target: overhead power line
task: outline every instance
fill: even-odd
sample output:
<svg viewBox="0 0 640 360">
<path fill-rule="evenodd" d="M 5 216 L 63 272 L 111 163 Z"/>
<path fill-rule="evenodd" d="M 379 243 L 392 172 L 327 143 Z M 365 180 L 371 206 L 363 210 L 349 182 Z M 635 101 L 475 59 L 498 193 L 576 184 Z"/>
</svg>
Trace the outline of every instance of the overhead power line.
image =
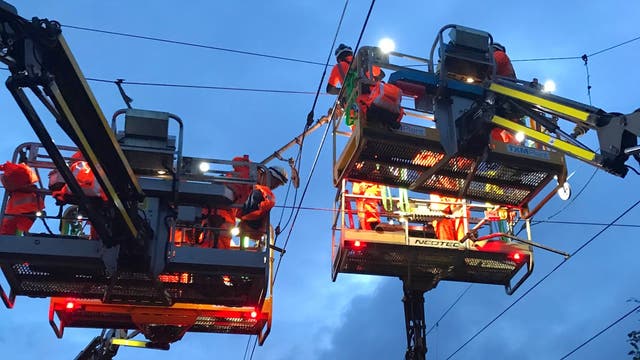
<svg viewBox="0 0 640 360">
<path fill-rule="evenodd" d="M 530 288 L 521 295 L 501 312 L 485 325 L 447 357 L 446 360 L 450 359 L 493 324 L 507 312 L 542 283 L 557 270 L 579 253 L 594 240 L 611 227 L 619 220 L 640 204 L 640 200 L 638 200 L 624 211 L 618 216 L 599 231 L 572 253 L 571 253 L 569 258 L 566 258 L 544 276 Z"/>
<path fill-rule="evenodd" d="M 566 60 L 570 60 L 581 59 L 581 57 L 579 56 L 571 56 L 569 57 L 554 57 L 538 58 L 518 59 L 512 59 L 511 62 L 530 62 L 549 61 Z"/>
<path fill-rule="evenodd" d="M 122 80 L 121 84 L 140 86 L 170 87 L 175 88 L 186 88 L 199 89 L 218 90 L 233 91 L 256 92 L 269 93 L 292 94 L 302 94 L 306 95 L 315 94 L 315 92 L 311 91 L 282 90 L 278 89 L 264 89 L 254 88 L 236 87 L 218 86 L 202 85 L 186 84 L 164 83 L 130 81 Z M 89 77 L 85 78 L 89 81 L 105 83 L 116 83 L 116 80 L 111 80 Z"/>
<path fill-rule="evenodd" d="M 635 41 L 640 40 L 640 35 L 631 39 L 602 49 L 589 54 L 586 54 L 578 56 L 556 57 L 531 58 L 521 59 L 512 59 L 511 62 L 526 62 L 547 61 L 570 60 L 582 60 L 583 56 L 592 57 L 609 51 L 627 44 L 631 43 Z"/>
<path fill-rule="evenodd" d="M 439 326 L 439 323 L 449 312 L 461 299 L 465 294 L 469 291 L 473 284 L 471 282 L 457 298 L 448 308 L 441 316 L 432 326 L 426 333 L 426 335 L 429 335 L 432 331 L 433 330 Z"/>
<path fill-rule="evenodd" d="M 133 38 L 158 42 L 199 48 L 226 52 L 240 54 L 286 61 L 316 65 L 324 65 L 323 63 L 307 60 L 261 53 L 234 49 L 215 46 L 184 41 L 173 40 L 156 37 L 119 32 L 92 28 L 64 24 L 61 26 L 68 28 L 85 31 L 105 34 L 117 36 Z"/>
<path fill-rule="evenodd" d="M 295 209 L 295 213 L 293 217 L 291 225 L 287 234 L 283 248 L 286 248 L 291 236 L 292 232 L 294 226 L 300 211 L 300 207 L 301 207 L 309 186 L 317 164 L 322 149 L 325 143 L 327 137 L 328 131 L 332 124 L 328 124 L 327 128 L 326 128 L 315 156 L 310 172 L 310 174 L 307 180 L 297 209 Z M 367 26 L 373 8 L 375 4 L 375 0 L 372 0 L 359 35 L 355 50 L 356 52 Z M 275 270 L 274 283 L 279 270 L 282 259 L 282 255 L 281 254 Z M 340 25 L 342 22 L 342 18 L 349 0 L 347 0 L 340 21 Z M 308 119 L 307 120 L 307 126 L 310 125 Z M 313 113 L 313 107 L 310 114 L 311 116 Z M 332 58 L 330 53 L 328 59 Z M 336 41 L 337 37 L 334 40 L 334 46 Z M 315 100 L 313 105 L 315 108 Z"/>
<path fill-rule="evenodd" d="M 588 57 L 592 57 L 611 50 L 638 40 L 640 40 L 640 35 L 636 37 L 631 39 L 614 45 L 595 52 L 588 54 Z"/>
<path fill-rule="evenodd" d="M 349 2 L 349 0 L 345 0 L 332 43 L 331 47 L 328 54 L 311 109 L 307 117 L 298 150 L 298 153 L 294 161 L 294 165 L 301 169 L 302 153 L 305 137 L 307 131 L 312 124 L 313 120 L 315 107 L 321 90 L 321 86 L 324 81 L 328 65 L 331 59 L 331 54 L 334 47 L 344 19 Z M 316 155 L 312 165 L 300 199 L 296 209 L 293 208 L 285 225 L 286 228 L 291 220 L 291 222 L 286 238 L 273 275 L 273 279 L 271 284 L 272 288 L 275 284 L 280 266 L 296 221 L 312 178 L 329 129 L 331 125 L 327 125 L 323 138 L 319 145 Z M 365 29 L 372 9 L 376 0 L 372 0 L 367 16 L 361 31 L 361 36 Z M 252 360 L 257 341 L 254 344 L 249 360 Z M 293 201 L 294 206 L 297 198 L 298 189 L 296 188 Z M 279 223 L 276 231 L 281 231 Z M 277 238 L 278 233 L 274 242 Z"/>
<path fill-rule="evenodd" d="M 577 351 L 586 345 L 617 324 L 632 314 L 640 309 L 640 304 L 628 312 L 594 335 L 588 339 L 568 353 L 559 360 L 564 360 Z"/>
<path fill-rule="evenodd" d="M 79 26 L 66 24 L 62 24 L 63 27 L 84 31 L 131 38 L 165 43 L 226 52 L 273 59 L 315 65 L 324 66 L 324 63 L 315 61 L 290 57 L 267 54 L 250 51 L 227 48 L 192 42 L 167 39 L 158 37 L 120 32 Z M 532 62 L 547 61 L 570 60 L 575 60 L 582 59 L 582 55 L 578 56 L 552 57 L 527 58 L 523 59 L 512 59 L 511 62 Z M 589 57 L 595 56 L 636 41 L 640 40 L 640 36 L 632 38 L 586 55 Z"/>
</svg>

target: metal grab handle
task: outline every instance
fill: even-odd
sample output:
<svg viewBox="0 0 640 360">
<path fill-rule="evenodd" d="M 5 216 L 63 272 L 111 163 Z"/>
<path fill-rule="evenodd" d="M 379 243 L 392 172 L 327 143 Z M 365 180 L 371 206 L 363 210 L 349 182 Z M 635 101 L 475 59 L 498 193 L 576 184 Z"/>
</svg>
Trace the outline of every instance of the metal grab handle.
<svg viewBox="0 0 640 360">
<path fill-rule="evenodd" d="M 512 295 L 528 278 L 532 273 L 534 268 L 533 256 L 529 256 L 529 261 L 527 265 L 527 273 L 513 286 L 511 286 L 511 282 L 509 280 L 509 283 L 505 285 L 505 290 L 508 295 Z"/>
</svg>

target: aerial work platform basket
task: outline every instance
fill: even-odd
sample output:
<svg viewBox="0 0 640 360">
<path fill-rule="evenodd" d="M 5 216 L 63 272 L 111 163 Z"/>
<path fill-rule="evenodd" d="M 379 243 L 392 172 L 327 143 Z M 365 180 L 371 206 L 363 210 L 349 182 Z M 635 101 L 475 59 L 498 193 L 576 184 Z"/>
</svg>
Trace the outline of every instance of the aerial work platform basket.
<svg viewBox="0 0 640 360">
<path fill-rule="evenodd" d="M 487 107 L 493 94 L 486 91 L 477 80 L 463 81 L 456 78 L 443 78 L 437 73 L 418 70 L 414 67 L 391 63 L 392 56 L 400 62 L 415 61 L 424 66 L 430 65 L 430 61 L 399 53 L 383 54 L 378 47 L 363 47 L 358 51 L 352 70 L 347 77 L 344 93 L 338 102 L 344 106 L 348 124 L 353 123 L 351 135 L 343 149 L 334 151 L 334 186 L 344 179 L 373 182 L 423 193 L 433 193 L 471 200 L 521 207 L 527 204 L 547 185 L 553 181 L 563 185 L 566 180 L 566 167 L 563 153 L 530 142 L 508 143 L 497 141 L 489 135 L 496 125 L 485 119 L 492 116 L 492 110 Z M 379 111 L 365 111 L 362 105 L 379 82 L 369 77 L 375 67 L 391 71 L 388 81 L 402 91 L 403 97 L 401 123 L 378 117 Z M 438 100 L 445 87 L 450 100 L 443 103 Z M 339 119 L 334 115 L 334 144 L 339 125 Z M 413 100 L 414 107 L 408 107 L 407 100 Z"/>
<path fill-rule="evenodd" d="M 442 280 L 502 285 L 510 295 L 529 277 L 533 270 L 533 246 L 543 247 L 531 241 L 528 220 L 522 220 L 518 209 L 493 205 L 472 203 L 453 199 L 436 200 L 400 197 L 383 199 L 379 196 L 350 195 L 343 181 L 336 207 L 336 216 L 333 230 L 332 275 L 334 282 L 340 273 L 375 275 L 397 277 L 404 279 L 412 278 L 429 279 L 433 288 Z M 367 205 L 382 202 L 392 204 L 381 211 L 380 220 L 373 229 L 367 229 L 363 224 L 363 218 L 372 208 L 367 209 Z M 453 239 L 436 236 L 437 222 L 449 221 L 456 233 Z M 528 232 L 526 238 L 520 238 L 512 234 L 517 223 L 523 223 Z M 452 212 L 435 210 L 443 207 L 457 209 Z"/>
<path fill-rule="evenodd" d="M 273 240 L 273 234 L 267 232 L 260 242 L 252 242 L 236 237 L 230 249 L 209 248 L 175 240 L 177 232 L 207 235 L 229 230 L 203 227 L 197 219 L 203 206 L 219 206 L 228 209 L 233 199 L 229 184 L 250 184 L 254 182 L 258 164 L 248 163 L 254 174 L 248 179 L 235 177 L 233 172 L 211 169 L 209 175 L 187 171 L 177 185 L 171 176 L 158 174 L 140 175 L 138 179 L 147 197 L 139 207 L 146 220 L 155 230 L 153 238 L 145 244 L 149 262 L 141 271 L 123 270 L 119 267 L 121 246 L 108 247 L 90 231 L 91 219 L 84 217 L 81 210 L 67 211 L 78 207 L 71 204 L 61 205 L 58 215 L 48 215 L 44 212 L 30 215 L 47 226 L 40 233 L 33 232 L 20 235 L 0 235 L 0 267 L 10 287 L 9 293 L 0 287 L 0 294 L 7 307 L 13 307 L 16 296 L 94 299 L 109 304 L 126 304 L 164 307 L 183 303 L 229 307 L 253 307 L 259 309 L 267 299 L 272 273 L 273 250 L 268 246 Z M 46 170 L 56 169 L 39 143 L 25 143 L 16 150 L 14 162 L 18 161 L 18 155 L 23 153 L 21 160 L 37 172 L 40 179 L 46 178 Z M 199 159 L 193 166 L 197 168 L 200 162 L 207 162 L 218 169 L 231 168 L 231 161 Z M 173 211 L 167 204 L 177 196 L 180 206 Z M 40 181 L 37 191 L 44 195 L 52 194 Z M 71 222 L 79 232 L 62 232 Z M 5 193 L 2 215 L 9 216 L 4 211 L 9 194 Z M 71 153 L 75 148 L 59 147 L 62 152 Z M 64 158 L 73 161 L 69 155 Z"/>
</svg>

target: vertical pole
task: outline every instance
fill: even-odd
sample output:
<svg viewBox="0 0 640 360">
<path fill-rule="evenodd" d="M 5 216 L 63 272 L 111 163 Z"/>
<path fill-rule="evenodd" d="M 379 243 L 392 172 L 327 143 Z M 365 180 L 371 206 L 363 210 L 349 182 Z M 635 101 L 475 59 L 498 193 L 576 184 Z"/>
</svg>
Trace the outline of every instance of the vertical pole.
<svg viewBox="0 0 640 360">
<path fill-rule="evenodd" d="M 407 350 L 405 356 L 405 360 L 425 360 L 427 351 L 426 338 L 426 326 L 424 306 L 424 293 L 434 288 L 437 283 L 436 278 L 424 278 L 412 279 L 409 275 L 406 279 L 402 279 L 404 296 L 402 300 L 404 305 L 406 334 L 407 336 Z"/>
</svg>

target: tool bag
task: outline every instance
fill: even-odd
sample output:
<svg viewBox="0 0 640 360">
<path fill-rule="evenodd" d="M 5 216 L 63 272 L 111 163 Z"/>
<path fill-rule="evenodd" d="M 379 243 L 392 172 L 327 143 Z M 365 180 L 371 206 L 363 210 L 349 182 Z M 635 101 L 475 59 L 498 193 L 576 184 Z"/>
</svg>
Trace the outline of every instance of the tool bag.
<svg viewBox="0 0 640 360">
<path fill-rule="evenodd" d="M 404 114 L 404 111 L 401 106 L 402 92 L 400 88 L 392 84 L 379 82 L 372 86 L 369 94 L 363 94 L 359 96 L 357 100 L 359 108 L 366 116 L 367 121 L 378 121 L 388 125 L 393 128 L 399 128 L 399 124 Z"/>
</svg>

